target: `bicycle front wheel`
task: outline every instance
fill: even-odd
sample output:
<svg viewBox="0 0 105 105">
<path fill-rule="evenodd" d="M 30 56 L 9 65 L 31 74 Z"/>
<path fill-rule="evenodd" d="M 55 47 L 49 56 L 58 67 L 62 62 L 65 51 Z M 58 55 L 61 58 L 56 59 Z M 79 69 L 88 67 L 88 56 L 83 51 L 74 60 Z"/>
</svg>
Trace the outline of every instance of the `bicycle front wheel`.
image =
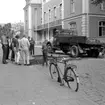
<svg viewBox="0 0 105 105">
<path fill-rule="evenodd" d="M 65 79 L 69 88 L 73 89 L 72 90 L 77 92 L 79 88 L 79 78 L 75 70 L 74 69 L 76 68 L 69 67 L 67 69 L 66 67 L 65 74 Z"/>
<path fill-rule="evenodd" d="M 52 79 L 53 79 L 59 82 L 60 76 L 58 69 L 56 64 L 52 63 L 51 63 L 49 67 L 50 74 Z"/>
</svg>

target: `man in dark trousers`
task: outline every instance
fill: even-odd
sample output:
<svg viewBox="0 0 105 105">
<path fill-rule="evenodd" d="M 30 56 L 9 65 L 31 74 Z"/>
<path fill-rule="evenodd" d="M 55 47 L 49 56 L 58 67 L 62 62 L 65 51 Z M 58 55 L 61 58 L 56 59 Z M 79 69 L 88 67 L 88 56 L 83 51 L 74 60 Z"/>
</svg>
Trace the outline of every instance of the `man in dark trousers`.
<svg viewBox="0 0 105 105">
<path fill-rule="evenodd" d="M 6 58 L 7 56 L 7 40 L 6 35 L 3 34 L 1 37 L 1 41 L 3 53 L 2 62 L 3 64 L 7 64 Z"/>
<path fill-rule="evenodd" d="M 14 47 L 16 47 L 16 39 L 14 38 L 12 38 L 11 47 L 11 61 L 15 61 L 15 54 Z"/>
<path fill-rule="evenodd" d="M 30 51 L 31 55 L 34 55 L 34 50 L 35 42 L 33 38 L 31 38 L 30 43 Z"/>
<path fill-rule="evenodd" d="M 10 51 L 9 46 L 9 37 L 7 35 L 7 54 L 6 58 L 8 61 L 9 57 L 9 49 Z"/>
<path fill-rule="evenodd" d="M 47 40 L 45 40 L 42 45 L 42 49 L 43 59 L 43 65 L 42 63 L 43 67 L 45 63 L 47 67 L 48 65 L 48 61 L 47 52 L 47 48 L 46 44 Z"/>
</svg>

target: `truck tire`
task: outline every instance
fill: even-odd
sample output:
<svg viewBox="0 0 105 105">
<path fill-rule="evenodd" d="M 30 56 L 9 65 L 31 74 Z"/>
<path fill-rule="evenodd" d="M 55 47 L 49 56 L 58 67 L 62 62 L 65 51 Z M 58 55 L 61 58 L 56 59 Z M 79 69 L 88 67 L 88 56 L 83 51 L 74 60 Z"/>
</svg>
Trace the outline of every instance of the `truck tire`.
<svg viewBox="0 0 105 105">
<path fill-rule="evenodd" d="M 78 47 L 74 45 L 74 46 L 71 47 L 71 51 L 69 52 L 71 52 L 71 56 L 74 57 L 78 57 L 79 56 L 79 52 Z"/>
</svg>

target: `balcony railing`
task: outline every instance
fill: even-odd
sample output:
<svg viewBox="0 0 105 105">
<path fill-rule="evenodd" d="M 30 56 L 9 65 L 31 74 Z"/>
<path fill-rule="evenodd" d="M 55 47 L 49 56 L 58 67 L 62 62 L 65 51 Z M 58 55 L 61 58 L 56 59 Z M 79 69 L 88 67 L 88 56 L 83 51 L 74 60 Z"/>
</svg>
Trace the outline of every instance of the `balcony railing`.
<svg viewBox="0 0 105 105">
<path fill-rule="evenodd" d="M 37 30 L 47 29 L 49 27 L 50 28 L 50 27 L 55 27 L 56 26 L 62 25 L 62 20 L 60 19 L 55 21 L 57 21 L 49 22 L 49 24 L 47 23 L 45 24 L 37 26 L 37 29 L 35 29 L 37 31 Z M 49 26 L 48 25 L 49 25 Z"/>
</svg>

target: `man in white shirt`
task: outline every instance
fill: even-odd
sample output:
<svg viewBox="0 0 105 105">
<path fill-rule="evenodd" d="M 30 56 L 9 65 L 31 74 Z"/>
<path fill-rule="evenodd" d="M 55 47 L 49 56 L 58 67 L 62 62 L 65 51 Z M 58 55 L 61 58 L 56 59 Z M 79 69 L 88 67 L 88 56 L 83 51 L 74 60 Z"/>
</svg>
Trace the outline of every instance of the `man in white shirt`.
<svg viewBox="0 0 105 105">
<path fill-rule="evenodd" d="M 24 35 L 20 42 L 20 46 L 23 54 L 24 65 L 28 65 L 26 66 L 30 65 L 29 58 L 29 50 L 30 44 L 28 40 L 25 35 Z"/>
</svg>

